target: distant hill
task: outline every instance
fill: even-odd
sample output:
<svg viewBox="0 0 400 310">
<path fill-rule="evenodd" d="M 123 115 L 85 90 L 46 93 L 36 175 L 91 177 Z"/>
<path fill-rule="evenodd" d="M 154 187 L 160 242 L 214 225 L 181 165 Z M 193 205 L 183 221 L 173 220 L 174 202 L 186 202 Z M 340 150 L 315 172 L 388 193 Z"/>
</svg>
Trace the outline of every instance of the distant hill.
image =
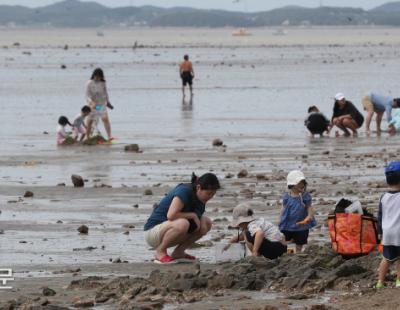
<svg viewBox="0 0 400 310">
<path fill-rule="evenodd" d="M 371 12 L 390 13 L 400 13 L 400 2 L 391 2 L 384 4 L 375 8 L 371 10 Z"/>
<path fill-rule="evenodd" d="M 55 4 L 34 9 L 20 6 L 12 6 L 0 5 L 0 25 L 19 26 L 83 27 L 126 26 L 138 26 L 142 25 L 149 26 L 174 27 L 255 27 L 285 25 L 383 25 L 400 26 L 400 2 L 391 2 L 368 11 L 358 8 L 321 7 L 317 8 L 307 8 L 296 6 L 289 6 L 265 12 L 246 13 L 217 10 L 204 10 L 180 7 L 166 9 L 152 6 L 132 7 L 109 8 L 94 2 L 81 2 L 77 0 L 66 0 Z"/>
</svg>

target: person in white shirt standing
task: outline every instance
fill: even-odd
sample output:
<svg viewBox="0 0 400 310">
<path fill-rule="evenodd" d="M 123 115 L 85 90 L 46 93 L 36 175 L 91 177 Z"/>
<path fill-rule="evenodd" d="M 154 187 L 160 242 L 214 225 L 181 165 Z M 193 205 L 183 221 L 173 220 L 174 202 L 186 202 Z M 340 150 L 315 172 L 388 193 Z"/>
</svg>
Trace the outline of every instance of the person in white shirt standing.
<svg viewBox="0 0 400 310">
<path fill-rule="evenodd" d="M 378 218 L 380 230 L 380 234 L 382 235 L 383 257 L 379 267 L 379 277 L 378 282 L 375 287 L 379 289 L 384 287 L 384 283 L 385 277 L 389 270 L 391 264 L 396 262 L 397 279 L 396 280 L 395 286 L 400 289 L 400 161 L 394 161 L 389 163 L 385 169 L 386 181 L 390 188 L 390 190 L 382 195 L 380 200 Z"/>
<path fill-rule="evenodd" d="M 263 218 L 256 218 L 253 211 L 248 203 L 242 203 L 235 207 L 233 211 L 233 220 L 231 225 L 242 230 L 238 235 L 230 239 L 229 244 L 225 247 L 225 251 L 229 248 L 230 244 L 245 240 L 248 248 L 254 256 L 263 256 L 270 259 L 275 259 L 287 252 L 287 248 L 284 235 L 280 232 L 278 227 Z"/>
</svg>

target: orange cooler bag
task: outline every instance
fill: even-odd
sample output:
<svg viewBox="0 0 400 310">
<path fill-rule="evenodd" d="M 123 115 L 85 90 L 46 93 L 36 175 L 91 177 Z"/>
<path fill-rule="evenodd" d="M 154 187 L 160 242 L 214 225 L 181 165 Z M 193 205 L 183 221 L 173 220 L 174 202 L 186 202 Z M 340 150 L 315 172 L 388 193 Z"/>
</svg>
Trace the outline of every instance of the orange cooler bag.
<svg viewBox="0 0 400 310">
<path fill-rule="evenodd" d="M 378 225 L 376 217 L 357 214 L 347 213 L 336 213 L 328 216 L 328 225 L 332 246 L 335 251 L 343 256 L 352 257 L 366 255 L 373 251 L 377 247 L 378 241 Z"/>
</svg>

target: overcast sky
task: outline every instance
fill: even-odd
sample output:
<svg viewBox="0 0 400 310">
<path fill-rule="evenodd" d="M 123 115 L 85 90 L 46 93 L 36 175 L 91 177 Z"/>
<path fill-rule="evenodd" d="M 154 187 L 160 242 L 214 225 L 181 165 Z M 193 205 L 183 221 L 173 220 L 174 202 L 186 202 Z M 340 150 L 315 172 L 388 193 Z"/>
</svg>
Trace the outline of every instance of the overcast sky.
<svg viewBox="0 0 400 310">
<path fill-rule="evenodd" d="M 361 7 L 365 9 L 369 9 L 394 0 L 95 0 L 97 2 L 109 7 L 126 6 L 131 6 L 153 5 L 162 7 L 185 6 L 208 9 L 212 8 L 217 9 L 245 11 L 256 11 L 267 10 L 288 5 L 297 5 L 309 7 L 316 7 L 321 4 L 325 6 L 340 6 Z M 0 0 L 0 4 L 16 5 L 20 5 L 32 7 L 42 6 L 62 1 L 60 0 Z M 94 0 L 80 0 L 83 1 L 94 1 Z"/>
</svg>

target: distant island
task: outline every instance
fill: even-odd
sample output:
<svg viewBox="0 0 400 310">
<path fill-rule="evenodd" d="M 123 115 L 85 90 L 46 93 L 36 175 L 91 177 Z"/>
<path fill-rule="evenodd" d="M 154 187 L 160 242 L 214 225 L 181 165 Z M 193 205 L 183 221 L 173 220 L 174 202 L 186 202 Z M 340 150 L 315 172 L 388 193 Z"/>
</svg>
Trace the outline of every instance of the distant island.
<svg viewBox="0 0 400 310">
<path fill-rule="evenodd" d="M 248 13 L 217 10 L 203 10 L 183 7 L 167 8 L 162 8 L 151 6 L 108 8 L 95 2 L 81 2 L 77 0 L 66 0 L 52 5 L 36 8 L 29 8 L 21 6 L 0 5 L 0 25 L 11 27 L 23 26 L 56 27 L 128 27 L 137 26 L 160 27 L 254 27 L 277 26 L 325 26 L 368 25 L 400 26 L 400 2 L 391 2 L 370 10 L 364 10 L 360 8 L 327 7 L 323 6 L 316 8 L 306 8 L 298 6 L 288 6 L 264 12 Z"/>
</svg>

